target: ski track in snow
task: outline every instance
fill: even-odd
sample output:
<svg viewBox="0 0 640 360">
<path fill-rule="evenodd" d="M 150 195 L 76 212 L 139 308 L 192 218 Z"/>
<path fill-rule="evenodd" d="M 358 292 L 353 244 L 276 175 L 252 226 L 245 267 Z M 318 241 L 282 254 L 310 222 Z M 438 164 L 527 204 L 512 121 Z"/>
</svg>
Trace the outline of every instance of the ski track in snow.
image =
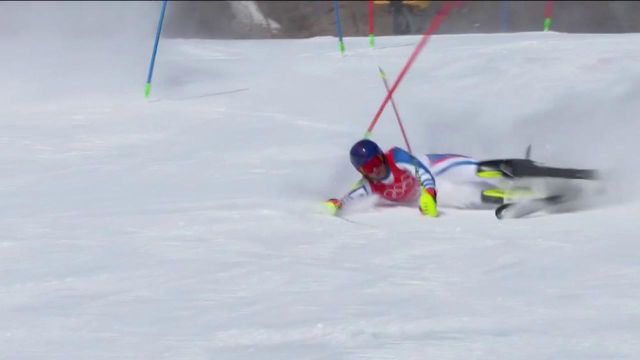
<svg viewBox="0 0 640 360">
<path fill-rule="evenodd" d="M 520 156 L 528 144 L 533 144 L 533 158 L 554 165 L 610 167 L 620 175 L 613 184 L 614 195 L 625 200 L 574 212 L 498 221 L 490 211 L 443 208 L 440 219 L 422 218 L 416 209 L 363 206 L 338 219 L 322 214 L 321 200 L 344 194 L 356 178 L 345 153 L 362 134 L 386 93 L 376 71 L 379 64 L 394 80 L 419 38 L 415 37 L 379 37 L 372 53 L 365 38 L 346 38 L 347 56 L 340 57 L 335 39 L 241 41 L 162 39 L 150 102 L 141 97 L 148 49 L 118 55 L 115 65 L 79 46 L 51 62 L 64 77 L 48 77 L 47 66 L 31 74 L 14 62 L 39 63 L 32 50 L 19 51 L 20 59 L 2 58 L 2 78 L 18 86 L 40 75 L 35 98 L 16 88 L 3 90 L 5 105 L 0 111 L 0 185 L 2 238 L 0 242 L 0 359 L 441 359 L 496 358 L 541 359 L 637 358 L 640 354 L 639 206 L 636 200 L 638 112 L 638 35 L 574 35 L 551 33 L 434 36 L 394 96 L 417 151 L 467 153 L 480 158 Z M 386 110 L 373 136 L 385 147 L 402 143 L 392 112 Z M 87 59 L 92 60 L 94 82 L 85 81 Z"/>
</svg>

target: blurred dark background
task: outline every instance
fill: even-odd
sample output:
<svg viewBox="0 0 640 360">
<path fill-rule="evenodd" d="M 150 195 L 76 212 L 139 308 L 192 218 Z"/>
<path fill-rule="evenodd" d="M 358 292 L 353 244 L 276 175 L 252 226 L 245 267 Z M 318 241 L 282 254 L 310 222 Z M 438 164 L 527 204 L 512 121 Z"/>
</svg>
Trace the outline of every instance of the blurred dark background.
<svg viewBox="0 0 640 360">
<path fill-rule="evenodd" d="M 167 9 L 164 36 L 188 38 L 302 38 L 320 36 L 336 36 L 336 20 L 332 1 L 170 1 Z M 462 1 L 445 21 L 438 32 L 442 34 L 518 32 L 542 31 L 545 15 L 545 1 Z M 551 31 L 574 33 L 620 33 L 640 31 L 640 1 L 553 1 L 553 11 Z M 423 32 L 445 1 L 374 1 L 375 31 L 376 36 L 418 34 Z M 339 1 L 344 36 L 368 36 L 368 1 Z"/>
</svg>

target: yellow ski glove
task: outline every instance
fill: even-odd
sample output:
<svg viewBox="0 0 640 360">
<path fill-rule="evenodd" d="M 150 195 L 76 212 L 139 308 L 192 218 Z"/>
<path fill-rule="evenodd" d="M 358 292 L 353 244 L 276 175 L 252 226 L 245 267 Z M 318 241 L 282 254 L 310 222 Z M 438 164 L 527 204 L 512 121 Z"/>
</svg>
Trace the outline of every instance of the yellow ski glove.
<svg viewBox="0 0 640 360">
<path fill-rule="evenodd" d="M 342 206 L 342 204 L 340 200 L 336 199 L 329 199 L 323 203 L 326 207 L 328 211 L 331 215 L 336 215 Z"/>
<path fill-rule="evenodd" d="M 430 187 L 428 188 L 423 188 L 421 195 L 419 199 L 419 206 L 420 212 L 424 215 L 432 217 L 438 217 L 437 200 L 437 193 L 434 187 Z"/>
</svg>

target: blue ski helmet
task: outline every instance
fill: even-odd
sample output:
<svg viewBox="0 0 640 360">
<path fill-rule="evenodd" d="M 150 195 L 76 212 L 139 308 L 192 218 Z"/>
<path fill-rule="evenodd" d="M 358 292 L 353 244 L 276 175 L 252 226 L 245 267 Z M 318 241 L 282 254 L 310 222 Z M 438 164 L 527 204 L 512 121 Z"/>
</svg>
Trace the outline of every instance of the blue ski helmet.
<svg viewBox="0 0 640 360">
<path fill-rule="evenodd" d="M 383 153 L 379 146 L 374 142 L 368 139 L 364 139 L 359 141 L 353 145 L 350 151 L 350 159 L 353 166 L 358 169 L 368 162 L 376 156 L 382 156 Z"/>
</svg>

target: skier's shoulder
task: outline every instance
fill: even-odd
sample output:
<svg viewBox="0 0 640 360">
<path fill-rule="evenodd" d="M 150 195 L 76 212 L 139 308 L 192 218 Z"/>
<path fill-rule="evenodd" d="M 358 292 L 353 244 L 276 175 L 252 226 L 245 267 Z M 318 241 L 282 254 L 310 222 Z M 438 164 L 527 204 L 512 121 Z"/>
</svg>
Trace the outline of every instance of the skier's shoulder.
<svg viewBox="0 0 640 360">
<path fill-rule="evenodd" d="M 387 151 L 387 155 L 393 159 L 395 161 L 410 161 L 412 157 L 410 153 L 409 153 L 405 150 L 399 147 L 395 146 L 394 146 Z"/>
<path fill-rule="evenodd" d="M 397 164 L 404 164 L 413 166 L 426 167 L 423 161 L 422 161 L 407 151 L 399 147 L 395 147 L 390 150 L 392 153 L 393 161 Z"/>
<path fill-rule="evenodd" d="M 455 161 L 476 161 L 469 156 L 455 153 L 430 153 L 425 155 L 428 160 L 430 164 L 433 165 L 446 162 Z"/>
</svg>

